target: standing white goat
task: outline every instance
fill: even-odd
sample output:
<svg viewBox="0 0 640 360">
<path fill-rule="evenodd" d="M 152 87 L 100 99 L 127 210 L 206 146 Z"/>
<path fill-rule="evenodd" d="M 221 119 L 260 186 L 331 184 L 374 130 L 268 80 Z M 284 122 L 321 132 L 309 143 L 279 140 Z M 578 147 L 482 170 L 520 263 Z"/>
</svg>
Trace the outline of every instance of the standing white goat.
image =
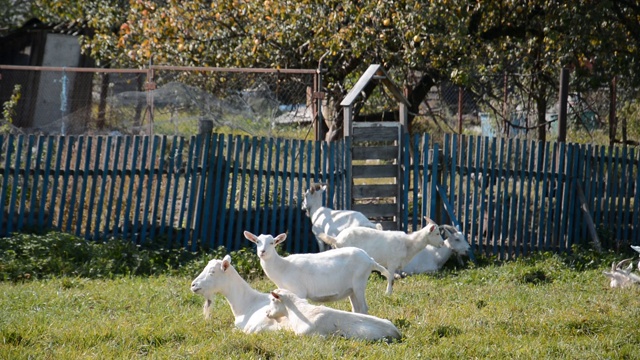
<svg viewBox="0 0 640 360">
<path fill-rule="evenodd" d="M 444 242 L 438 230 L 438 226 L 429 219 L 425 217 L 428 222 L 426 226 L 419 230 L 409 234 L 402 231 L 386 231 L 360 227 L 350 228 L 346 229 L 334 238 L 325 234 L 320 234 L 319 238 L 327 244 L 337 248 L 347 247 L 351 246 L 363 249 L 377 262 L 388 269 L 391 274 L 399 273 L 402 268 L 411 261 L 411 259 L 429 244 L 438 247 L 442 246 Z"/>
<path fill-rule="evenodd" d="M 322 205 L 323 194 L 326 190 L 326 185 L 320 184 L 312 184 L 311 188 L 305 192 L 302 204 L 302 209 L 307 211 L 312 223 L 312 231 L 316 237 L 322 233 L 332 236 L 337 236 L 340 232 L 349 227 L 360 226 L 383 230 L 381 224 L 373 224 L 363 213 L 351 210 L 334 210 Z M 317 240 L 320 251 L 326 250 L 324 242 Z"/>
<path fill-rule="evenodd" d="M 409 275 L 432 272 L 436 272 L 440 270 L 452 255 L 456 255 L 459 263 L 462 263 L 461 256 L 468 253 L 470 245 L 466 240 L 464 234 L 454 227 L 450 225 L 439 225 L 440 233 L 444 239 L 444 245 L 440 247 L 436 247 L 428 245 L 416 255 L 413 258 L 402 270 L 403 274 Z"/>
<path fill-rule="evenodd" d="M 365 314 L 352 313 L 323 306 L 310 305 L 307 300 L 300 298 L 290 291 L 282 289 L 276 289 L 270 293 L 270 305 L 265 316 L 278 321 L 283 321 L 283 328 L 290 330 L 299 335 L 341 336 L 345 338 L 352 338 L 372 341 L 382 339 L 390 340 L 402 338 L 399 330 L 388 320 Z"/>
<path fill-rule="evenodd" d="M 254 333 L 266 330 L 280 330 L 283 322 L 278 322 L 265 316 L 265 312 L 270 302 L 268 294 L 259 292 L 250 287 L 248 283 L 240 276 L 232 265 L 230 256 L 226 255 L 222 260 L 211 260 L 191 285 L 191 291 L 204 297 L 205 299 L 203 310 L 206 319 L 210 317 L 212 300 L 216 294 L 222 294 L 227 300 L 235 318 L 235 326 L 246 333 Z"/>
<path fill-rule="evenodd" d="M 280 288 L 290 290 L 298 296 L 319 302 L 328 302 L 335 301 L 349 297 L 354 312 L 367 314 L 368 308 L 365 297 L 365 292 L 368 279 L 373 270 L 378 271 L 388 279 L 387 294 L 391 294 L 393 281 L 393 276 L 364 251 L 354 247 L 339 249 L 333 249 L 325 252 L 308 254 L 294 254 L 283 258 L 276 252 L 276 246 L 286 240 L 286 234 L 280 234 L 275 238 L 271 235 L 264 235 L 257 236 L 245 230 L 244 236 L 250 241 L 256 244 L 260 263 L 267 277 L 271 280 Z"/>
</svg>

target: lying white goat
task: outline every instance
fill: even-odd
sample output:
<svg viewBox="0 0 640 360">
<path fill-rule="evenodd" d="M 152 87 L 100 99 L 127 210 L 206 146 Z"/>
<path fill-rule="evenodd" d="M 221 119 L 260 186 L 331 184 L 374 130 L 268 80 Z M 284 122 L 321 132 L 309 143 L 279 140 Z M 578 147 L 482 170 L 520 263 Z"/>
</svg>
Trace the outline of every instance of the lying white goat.
<svg viewBox="0 0 640 360">
<path fill-rule="evenodd" d="M 415 255 L 425 248 L 427 243 L 440 248 L 444 243 L 442 237 L 439 233 L 438 226 L 429 219 L 425 217 L 429 223 L 426 226 L 415 232 L 408 234 L 402 231 L 385 231 L 361 227 L 349 228 L 344 230 L 337 237 L 332 237 L 325 234 L 320 234 L 319 238 L 327 244 L 337 248 L 350 247 L 356 247 L 364 250 L 377 262 L 388 269 L 391 274 L 399 273 L 402 268 L 412 260 Z"/>
<path fill-rule="evenodd" d="M 368 310 L 365 294 L 368 278 L 373 270 L 378 271 L 388 279 L 387 294 L 391 294 L 393 276 L 364 251 L 354 247 L 339 249 L 334 249 L 320 253 L 304 254 L 294 254 L 283 258 L 276 252 L 276 246 L 286 240 L 286 234 L 280 234 L 275 238 L 271 235 L 264 235 L 257 236 L 245 230 L 244 236 L 250 241 L 256 244 L 260 263 L 267 277 L 271 280 L 280 288 L 290 290 L 298 296 L 304 298 L 319 302 L 328 302 L 335 301 L 349 297 L 354 312 L 367 314 Z"/>
<path fill-rule="evenodd" d="M 440 225 L 439 227 L 441 236 L 445 239 L 443 246 L 439 247 L 428 245 L 415 256 L 402 270 L 403 274 L 409 275 L 439 271 L 454 253 L 460 263 L 462 263 L 461 256 L 467 254 L 470 248 L 470 244 L 466 240 L 464 234 L 451 225 Z"/>
<path fill-rule="evenodd" d="M 625 288 L 633 286 L 640 283 L 640 276 L 632 273 L 633 267 L 632 259 L 625 259 L 616 264 L 614 261 L 612 264 L 611 271 L 605 271 L 604 273 L 610 280 L 610 288 Z M 625 268 L 622 267 L 629 262 L 629 265 Z"/>
<path fill-rule="evenodd" d="M 311 188 L 305 192 L 302 204 L 302 209 L 307 211 L 312 223 L 312 231 L 316 237 L 322 233 L 332 236 L 336 236 L 343 230 L 349 227 L 359 226 L 382 229 L 381 224 L 373 224 L 363 213 L 351 210 L 334 210 L 328 207 L 322 205 L 323 194 L 326 190 L 326 185 L 320 184 L 312 184 Z M 325 243 L 317 239 L 320 251 L 326 250 Z"/>
<path fill-rule="evenodd" d="M 610 280 L 610 288 L 624 288 L 633 286 L 635 284 L 640 284 L 640 277 L 636 274 L 632 273 L 633 267 L 633 263 L 631 258 L 620 261 L 619 263 L 612 262 L 612 266 L 610 271 L 605 271 L 604 273 Z M 640 246 L 635 246 L 631 245 L 631 248 L 635 251 L 640 253 Z M 625 268 L 622 267 L 629 262 L 629 265 Z M 637 266 L 640 271 L 640 260 Z"/>
<path fill-rule="evenodd" d="M 206 319 L 210 317 L 212 300 L 216 294 L 222 294 L 227 300 L 235 318 L 235 326 L 246 333 L 255 333 L 266 330 L 280 330 L 283 322 L 278 322 L 265 316 L 265 312 L 270 302 L 268 294 L 259 292 L 250 287 L 240 276 L 232 265 L 230 256 L 226 255 L 222 260 L 211 260 L 191 285 L 191 291 L 204 297 L 205 299 L 203 310 Z"/>
<path fill-rule="evenodd" d="M 345 338 L 368 340 L 372 341 L 382 339 L 390 340 L 402 338 L 399 330 L 388 320 L 369 315 L 348 312 L 327 307 L 309 304 L 307 300 L 300 298 L 290 291 L 282 289 L 276 289 L 270 293 L 270 305 L 265 316 L 276 321 L 283 321 L 283 328 L 290 330 L 299 335 L 341 336 Z"/>
</svg>

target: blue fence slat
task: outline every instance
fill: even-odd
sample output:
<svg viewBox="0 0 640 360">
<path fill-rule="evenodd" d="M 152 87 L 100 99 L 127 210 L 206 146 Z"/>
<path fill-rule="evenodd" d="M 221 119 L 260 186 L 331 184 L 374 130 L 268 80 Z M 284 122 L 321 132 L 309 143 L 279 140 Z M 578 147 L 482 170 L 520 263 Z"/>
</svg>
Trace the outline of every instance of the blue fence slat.
<svg viewBox="0 0 640 360">
<path fill-rule="evenodd" d="M 154 176 L 156 171 L 155 166 L 157 157 L 158 137 L 154 136 L 145 138 L 147 146 L 151 146 L 151 150 L 147 148 L 144 152 L 145 156 L 144 163 L 148 162 L 148 166 L 143 166 L 146 176 L 146 182 L 144 176 L 141 175 L 141 184 L 146 183 L 145 189 L 144 204 L 141 211 L 141 215 L 140 243 L 144 243 L 146 240 L 149 223 L 154 221 L 153 215 L 153 211 L 151 208 L 151 204 L 153 200 L 151 195 L 154 184 L 158 184 Z M 150 153 L 150 159 L 146 161 L 146 155 Z M 141 199 L 137 200 L 140 204 Z"/>
<path fill-rule="evenodd" d="M 88 180 L 92 147 L 93 149 L 93 137 L 87 137 L 86 145 L 83 158 L 84 162 L 84 166 L 82 172 L 82 184 L 80 192 L 80 201 L 79 201 L 75 227 L 76 227 L 75 232 L 76 236 L 81 236 L 82 232 L 82 227 L 84 223 L 83 219 L 84 217 L 84 207 L 87 189 Z M 82 152 L 78 152 L 79 154 Z M 75 188 L 74 191 L 75 194 Z"/>
<path fill-rule="evenodd" d="M 160 223 L 164 220 L 158 220 L 162 210 L 160 203 L 161 195 L 161 189 L 166 180 L 164 178 L 169 178 L 168 173 L 163 173 L 166 165 L 167 136 L 164 135 L 160 137 L 160 144 L 154 146 L 160 146 L 160 153 L 158 156 L 158 164 L 156 180 L 152 183 L 155 183 L 155 191 L 153 199 L 152 212 L 150 223 L 151 225 L 149 233 L 149 238 L 154 239 L 156 234 L 156 230 L 159 230 Z M 167 194 L 168 191 L 164 190 Z"/>
<path fill-rule="evenodd" d="M 631 237 L 631 233 L 632 229 L 630 228 L 631 224 L 630 219 L 631 208 L 630 204 L 633 196 L 633 181 L 629 181 L 630 179 L 634 179 L 633 168 L 633 160 L 635 157 L 635 153 L 633 148 L 630 147 L 628 157 L 627 156 L 622 160 L 626 162 L 626 170 L 624 173 L 627 180 L 623 185 L 624 187 L 626 184 L 624 202 L 625 203 L 624 208 L 620 217 L 624 217 L 621 224 L 624 224 L 624 230 L 623 237 L 624 241 L 629 243 L 632 241 Z M 628 163 L 626 159 L 629 159 Z M 637 212 L 635 216 L 638 216 Z"/>
<path fill-rule="evenodd" d="M 263 197 L 268 194 L 263 195 L 264 162 L 265 154 L 265 149 L 266 145 L 265 142 L 266 138 L 260 138 L 259 144 L 258 161 L 258 167 L 256 175 L 255 198 L 255 206 L 254 225 L 253 227 L 257 233 L 263 233 L 261 223 L 261 216 L 264 209 L 264 201 Z"/>
<path fill-rule="evenodd" d="M 114 137 L 107 137 L 106 141 L 106 145 L 105 154 L 103 157 L 102 172 L 99 197 L 96 209 L 96 214 L 94 222 L 93 237 L 94 240 L 100 240 L 100 235 L 102 215 L 105 210 L 104 203 L 106 192 L 107 186 L 108 172 L 111 156 L 112 146 Z M 113 181 L 110 185 L 110 192 L 112 193 L 112 188 L 115 186 Z M 108 222 L 108 215 L 107 220 Z"/>
<path fill-rule="evenodd" d="M 31 185 L 29 211 L 27 222 L 27 226 L 31 226 L 35 225 L 34 217 L 37 212 L 44 212 L 39 210 L 37 206 L 39 197 L 46 197 L 46 192 L 40 192 L 39 181 L 42 176 L 43 186 L 48 174 L 41 169 L 43 156 L 46 151 L 44 148 L 44 144 L 45 136 L 37 136 L 37 144 L 35 150 L 36 162 L 35 160 L 34 175 L 33 180 Z"/>
<path fill-rule="evenodd" d="M 216 204 L 219 208 L 220 215 L 219 237 L 218 244 L 222 245 L 223 244 L 225 224 L 227 220 L 226 201 L 228 197 L 228 187 L 233 155 L 232 150 L 232 137 L 228 136 L 226 143 L 226 157 L 224 152 L 225 147 L 221 145 L 221 151 L 222 151 L 219 162 L 222 162 L 219 174 L 221 174 L 219 179 L 218 179 L 221 184 L 218 188 L 222 192 L 220 200 Z M 224 138 L 221 134 L 220 141 L 224 143 Z"/>
<path fill-rule="evenodd" d="M 291 231 L 293 228 L 293 219 L 294 215 L 293 211 L 294 197 L 295 179 L 294 181 L 295 167 L 295 157 L 292 155 L 295 154 L 297 149 L 298 141 L 292 139 L 291 152 L 291 157 L 289 173 L 290 175 L 289 199 L 288 203 L 287 230 Z M 293 241 L 285 241 L 286 252 L 291 252 L 293 248 Z"/>
<path fill-rule="evenodd" d="M 249 173 L 248 160 L 249 153 L 250 147 L 250 141 L 249 137 L 244 136 L 243 139 L 242 168 L 241 179 L 243 179 L 240 183 L 240 190 L 239 203 L 242 204 L 248 203 L 245 195 L 247 182 L 244 181 Z M 241 234 L 243 230 L 250 230 L 247 225 L 250 223 L 249 214 L 250 209 L 248 208 L 244 213 L 244 217 L 237 222 L 237 233 Z M 245 236 L 237 237 L 237 242 L 234 247 L 238 248 L 244 246 L 246 246 L 251 243 L 243 237 Z M 285 161 L 287 158 L 285 156 Z"/>
<path fill-rule="evenodd" d="M 622 238 L 623 228 L 627 225 L 622 223 L 623 217 L 623 204 L 626 200 L 626 195 L 622 183 L 621 178 L 626 172 L 626 165 L 627 147 L 623 147 L 621 157 L 618 153 L 619 148 L 616 148 L 616 172 L 615 193 L 614 198 L 616 202 L 616 242 L 616 247 L 621 247 L 626 239 Z"/>
<path fill-rule="evenodd" d="M 138 167 L 138 159 L 140 155 L 140 148 L 141 136 L 135 136 L 134 140 L 131 167 L 129 174 L 127 193 L 127 197 L 125 200 L 124 223 L 122 233 L 125 238 L 132 237 L 134 231 L 132 228 L 132 217 L 131 210 L 134 205 L 134 200 L 133 196 L 136 185 L 136 176 L 140 170 Z"/>
<path fill-rule="evenodd" d="M 40 198 L 39 211 L 38 215 L 37 224 L 38 228 L 45 228 L 45 214 L 46 212 L 49 219 L 50 219 L 53 213 L 49 207 L 47 210 L 46 205 L 47 196 L 49 193 L 49 187 L 51 172 L 51 167 L 53 164 L 52 160 L 54 152 L 54 136 L 48 136 L 47 139 L 45 166 L 43 180 L 43 185 L 41 194 Z M 60 146 L 58 143 L 58 147 Z"/>
<path fill-rule="evenodd" d="M 96 204 L 96 195 L 98 180 L 99 175 L 103 180 L 106 174 L 99 174 L 100 170 L 100 162 L 102 151 L 104 137 L 100 136 L 97 139 L 93 168 L 92 169 L 92 176 L 91 187 L 89 197 L 89 205 L 87 215 L 87 220 L 85 223 L 85 239 L 90 239 L 91 235 L 91 230 L 92 218 L 94 214 L 94 207 Z M 94 217 L 98 218 L 101 216 L 96 216 Z"/>
<path fill-rule="evenodd" d="M 269 219 L 268 217 L 273 203 L 273 199 L 270 199 L 271 196 L 275 196 L 275 192 L 271 190 L 271 182 L 273 167 L 273 160 L 274 140 L 273 138 L 269 138 L 266 149 L 266 160 L 264 186 L 264 194 L 261 198 L 264 202 L 262 206 L 261 205 L 262 210 L 261 231 L 263 233 L 270 233 L 269 224 Z"/>
<path fill-rule="evenodd" d="M 24 228 L 24 218 L 27 211 L 27 193 L 30 193 L 30 183 L 31 167 L 33 151 L 32 150 L 34 146 L 35 140 L 35 135 L 28 135 L 27 145 L 25 149 L 25 164 L 21 191 L 20 196 L 18 217 L 17 226 L 17 230 Z"/>
<path fill-rule="evenodd" d="M 240 211 L 242 207 L 236 207 L 236 204 L 241 202 L 242 198 L 241 196 L 236 201 L 236 197 L 238 185 L 239 171 L 243 142 L 240 136 L 230 137 L 228 139 L 229 143 L 234 145 L 234 150 L 230 151 L 229 150 L 228 159 L 229 166 L 231 166 L 233 170 L 231 176 L 231 187 L 229 204 L 229 217 L 227 235 L 226 241 L 219 243 L 225 245 L 227 249 L 232 249 L 234 236 L 233 228 L 237 228 L 237 236 L 241 236 L 241 227 L 242 215 Z M 236 219 L 236 212 L 238 215 L 238 219 Z"/>
<path fill-rule="evenodd" d="M 187 204 L 185 211 L 182 214 L 186 213 L 186 217 L 183 221 L 181 217 L 181 223 L 184 223 L 184 233 L 183 246 L 186 248 L 191 248 L 193 252 L 196 248 L 196 239 L 194 239 L 195 235 L 192 230 L 193 230 L 195 208 L 200 202 L 200 197 L 201 193 L 198 192 L 201 182 L 201 177 L 198 170 L 203 167 L 202 162 L 204 157 L 202 153 L 205 146 L 205 136 L 200 135 L 192 137 L 192 141 L 195 140 L 196 145 L 194 151 L 191 155 L 190 159 L 193 158 L 189 167 L 189 177 L 185 184 L 185 188 L 188 192 L 187 197 L 183 199 L 183 203 Z"/>
<path fill-rule="evenodd" d="M 11 160 L 14 148 L 15 136 L 11 134 L 7 136 L 0 134 L 0 149 L 6 148 L 6 152 L 4 154 L 4 164 L 2 169 L 2 186 L 0 189 L 0 202 L 3 206 L 3 218 L 7 211 L 7 221 L 6 225 L 0 218 L 0 226 L 5 225 L 5 228 L 0 228 L 0 236 L 4 236 L 10 233 L 10 224 L 12 217 L 8 214 L 11 210 L 11 204 L 9 204 L 9 209 L 5 208 L 9 182 L 11 165 Z"/>
<path fill-rule="evenodd" d="M 465 188 L 464 202 L 464 206 L 461 211 L 461 221 L 462 225 L 460 230 L 466 235 L 468 240 L 469 233 L 472 227 L 470 223 L 474 220 L 471 216 L 471 209 L 473 202 L 472 194 L 476 193 L 472 189 L 472 177 L 476 177 L 472 174 L 473 160 L 475 155 L 474 150 L 474 140 L 477 137 L 471 136 L 463 137 L 465 144 L 465 148 L 462 152 L 466 154 L 466 168 L 462 173 L 466 176 L 464 188 Z M 461 161 L 461 167 L 463 164 Z"/>
<path fill-rule="evenodd" d="M 24 136 L 18 136 L 17 143 L 14 148 L 15 158 L 13 169 L 11 172 L 12 176 L 12 181 L 11 194 L 9 200 L 9 215 L 7 218 L 7 233 L 12 233 L 13 229 L 13 221 L 16 215 L 16 203 L 19 175 L 20 163 L 21 165 L 22 149 L 24 140 Z M 13 143 L 9 145 L 13 148 Z M 10 158 L 8 155 L 7 157 L 8 161 Z M 8 170 L 12 167 L 7 167 Z"/>
<path fill-rule="evenodd" d="M 217 157 L 214 153 L 216 149 L 216 138 L 212 136 L 210 132 L 201 136 L 203 138 L 204 148 L 203 152 L 205 155 L 202 160 L 202 168 L 203 174 L 201 174 L 197 193 L 201 195 L 197 197 L 196 211 L 197 215 L 193 216 L 195 233 L 193 238 L 200 239 L 201 243 L 209 242 L 208 235 L 209 224 L 216 221 L 217 217 L 212 216 L 211 211 L 211 198 L 214 197 L 214 185 L 215 173 L 212 168 L 212 163 Z M 197 240 L 192 241 L 190 250 L 195 251 L 197 247 Z M 212 228 L 215 228 L 215 224 L 212 224 Z"/>
</svg>

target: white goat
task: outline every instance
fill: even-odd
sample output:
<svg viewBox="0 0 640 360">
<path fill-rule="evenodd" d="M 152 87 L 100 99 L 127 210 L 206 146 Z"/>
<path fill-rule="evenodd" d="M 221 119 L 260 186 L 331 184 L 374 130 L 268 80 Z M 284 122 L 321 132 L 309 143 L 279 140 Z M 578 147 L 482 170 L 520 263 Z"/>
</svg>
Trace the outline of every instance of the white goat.
<svg viewBox="0 0 640 360">
<path fill-rule="evenodd" d="M 302 204 L 302 209 L 307 211 L 309 217 L 312 223 L 312 231 L 316 237 L 322 233 L 332 236 L 336 236 L 343 230 L 349 227 L 360 226 L 374 228 L 382 230 L 381 224 L 373 224 L 363 213 L 351 210 L 334 210 L 328 207 L 323 206 L 322 199 L 327 187 L 322 184 L 312 184 L 311 188 L 305 192 Z M 320 251 L 326 250 L 324 242 L 317 240 Z"/>
<path fill-rule="evenodd" d="M 619 263 L 612 262 L 612 266 L 610 271 L 605 271 L 604 273 L 610 280 L 610 288 L 624 288 L 633 286 L 635 284 L 640 284 L 640 277 L 636 274 L 632 273 L 633 267 L 633 262 L 631 258 L 620 261 Z M 635 246 L 631 245 L 631 248 L 635 251 L 640 253 L 640 246 Z M 622 267 L 629 262 L 629 265 L 625 268 Z M 637 266 L 640 271 L 640 260 Z"/>
<path fill-rule="evenodd" d="M 300 298 L 290 291 L 282 289 L 276 289 L 270 293 L 270 305 L 266 313 L 267 317 L 279 321 L 283 321 L 283 328 L 293 331 L 296 335 L 314 335 L 329 336 L 333 335 L 348 338 L 367 340 L 373 341 L 383 339 L 389 340 L 401 338 L 401 334 L 391 321 L 366 314 L 353 313 L 322 306 L 310 305 L 307 300 Z"/>
<path fill-rule="evenodd" d="M 227 300 L 235 318 L 235 326 L 246 333 L 254 333 L 266 330 L 280 330 L 283 323 L 266 317 L 265 312 L 270 302 L 268 294 L 259 292 L 250 287 L 248 283 L 240 276 L 232 265 L 230 256 L 226 255 L 222 260 L 211 260 L 191 285 L 191 291 L 204 297 L 205 299 L 203 310 L 206 319 L 210 317 L 212 300 L 216 294 L 222 294 Z"/>
<path fill-rule="evenodd" d="M 283 258 L 276 252 L 276 246 L 286 240 L 286 234 L 281 234 L 274 238 L 270 235 L 264 235 L 257 236 L 245 230 L 244 235 L 249 241 L 256 243 L 260 263 L 267 277 L 271 280 L 280 288 L 290 290 L 300 297 L 319 302 L 326 302 L 335 301 L 349 297 L 354 312 L 367 314 L 368 310 L 365 294 L 368 278 L 373 270 L 378 271 L 388 279 L 387 294 L 391 294 L 393 282 L 393 276 L 382 266 L 373 259 L 362 249 L 354 248 L 333 249 L 325 252 L 308 254 L 294 254 Z"/>
<path fill-rule="evenodd" d="M 444 239 L 444 245 L 438 248 L 431 245 L 428 245 L 415 256 L 402 270 L 403 274 L 409 275 L 439 271 L 454 253 L 461 264 L 462 262 L 461 256 L 468 253 L 470 245 L 466 240 L 464 234 L 451 225 L 439 225 L 440 234 Z"/>
<path fill-rule="evenodd" d="M 636 284 L 640 284 L 640 276 L 637 275 L 631 272 L 633 270 L 633 266 L 632 259 L 625 259 L 616 264 L 614 261 L 612 264 L 611 271 L 607 271 L 603 272 L 610 280 L 610 288 L 625 288 L 633 286 Z M 627 263 L 630 264 L 625 268 L 622 267 Z"/>
<path fill-rule="evenodd" d="M 408 234 L 402 231 L 386 231 L 361 227 L 350 228 L 346 229 L 334 238 L 325 234 L 320 234 L 319 238 L 327 244 L 337 248 L 341 248 L 351 246 L 363 249 L 377 262 L 388 269 L 391 274 L 399 273 L 402 268 L 411 261 L 411 259 L 429 244 L 438 247 L 442 246 L 444 242 L 438 230 L 438 226 L 426 217 L 428 223 L 426 226 L 415 232 Z"/>
</svg>

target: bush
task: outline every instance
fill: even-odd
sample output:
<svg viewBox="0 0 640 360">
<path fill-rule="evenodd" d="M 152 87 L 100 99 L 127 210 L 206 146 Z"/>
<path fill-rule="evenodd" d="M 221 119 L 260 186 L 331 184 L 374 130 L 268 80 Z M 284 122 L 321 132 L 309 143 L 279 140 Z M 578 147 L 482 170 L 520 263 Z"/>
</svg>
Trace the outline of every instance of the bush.
<svg viewBox="0 0 640 360">
<path fill-rule="evenodd" d="M 105 242 L 88 241 L 70 234 L 55 232 L 42 234 L 15 234 L 10 237 L 0 239 L 0 281 L 18 281 L 65 276 L 93 278 L 140 275 L 155 275 L 163 273 L 170 273 L 196 276 L 211 258 L 222 258 L 227 252 L 224 246 L 214 250 L 201 250 L 197 252 L 191 252 L 178 245 L 168 247 L 165 240 L 148 241 L 141 245 L 123 239 L 113 238 Z M 263 274 L 254 251 L 244 249 L 230 253 L 236 268 L 244 277 L 255 277 Z"/>
</svg>

